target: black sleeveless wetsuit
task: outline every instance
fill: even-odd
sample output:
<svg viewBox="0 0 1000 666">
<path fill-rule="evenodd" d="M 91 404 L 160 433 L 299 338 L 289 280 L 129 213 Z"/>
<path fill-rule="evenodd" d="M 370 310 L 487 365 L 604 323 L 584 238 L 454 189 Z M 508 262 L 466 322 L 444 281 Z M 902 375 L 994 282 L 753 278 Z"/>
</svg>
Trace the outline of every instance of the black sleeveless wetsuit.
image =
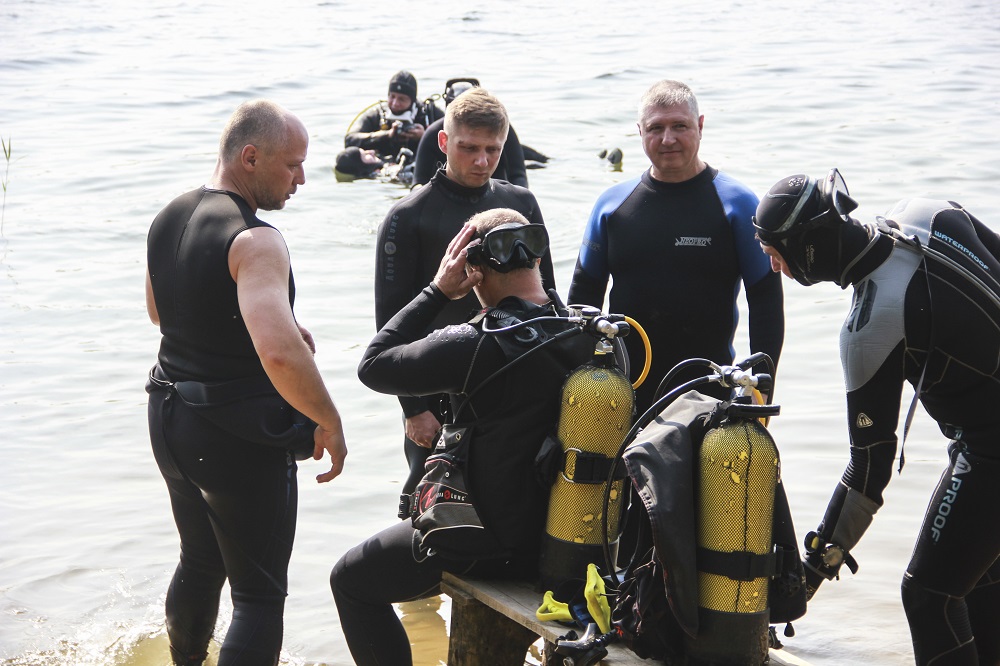
<svg viewBox="0 0 1000 666">
<path fill-rule="evenodd" d="M 534 195 L 527 189 L 492 179 L 481 188 L 466 188 L 449 179 L 442 168 L 428 184 L 416 190 L 395 204 L 379 227 L 376 250 L 375 293 L 375 321 L 379 330 L 432 280 L 448 245 L 466 221 L 477 213 L 498 208 L 510 208 L 522 213 L 531 223 L 544 224 L 542 214 Z M 425 333 L 443 326 L 467 321 L 481 306 L 473 293 L 452 302 L 442 309 Z M 421 394 L 421 397 L 399 397 L 405 417 L 409 417 L 430 410 L 443 422 L 442 395 Z M 411 472 L 402 491 L 409 494 L 423 474 L 423 462 L 429 451 L 406 439 L 404 445 Z M 551 255 L 546 253 L 540 264 L 545 289 L 555 288 Z"/>
<path fill-rule="evenodd" d="M 430 181 L 439 168 L 445 166 L 447 156 L 439 148 L 437 134 L 444 126 L 444 119 L 441 118 L 430 125 L 421 138 L 415 156 L 415 163 L 413 183 L 422 185 Z M 527 188 L 528 182 L 524 153 L 516 133 L 510 126 L 493 178 L 499 180 L 503 180 Z"/>
<path fill-rule="evenodd" d="M 742 281 L 749 307 L 750 348 L 754 352 L 766 351 L 777 365 L 784 332 L 780 275 L 771 272 L 769 258 L 760 250 L 751 221 L 758 199 L 743 184 L 708 166 L 698 176 L 681 183 L 665 183 L 652 178 L 648 170 L 642 176 L 611 187 L 598 198 L 588 221 L 569 293 L 569 303 L 603 307 L 609 276 L 613 282 L 609 299 L 610 311 L 634 318 L 648 334 L 652 349 L 652 366 L 647 380 L 637 389 L 636 398 L 639 415 L 651 405 L 658 384 L 676 363 L 696 356 L 722 365 L 733 362 L 733 343 L 738 317 L 736 298 Z M 633 382 L 641 371 L 645 354 L 639 334 L 626 336 Z M 703 367 L 682 375 L 671 386 L 705 374 Z M 728 389 L 699 388 L 722 399 L 728 398 Z"/>
<path fill-rule="evenodd" d="M 175 664 L 200 664 L 214 630 L 221 589 L 228 577 L 232 591 L 233 617 L 220 653 L 218 664 L 276 664 L 282 643 L 283 609 L 287 586 L 287 567 L 294 537 L 297 501 L 296 462 L 287 451 L 246 441 L 214 425 L 182 401 L 168 382 L 182 381 L 215 382 L 266 377 L 240 313 L 235 284 L 229 272 L 228 251 L 235 236 L 245 229 L 271 226 L 259 220 L 243 199 L 232 193 L 204 188 L 179 196 L 156 217 L 149 232 L 147 259 L 162 335 L 158 363 L 149 384 L 149 430 L 154 455 L 168 488 L 173 514 L 180 537 L 181 556 L 166 597 L 167 630 Z M 290 276 L 289 302 L 294 301 L 294 287 Z"/>
<path fill-rule="evenodd" d="M 841 352 L 846 380 L 851 459 L 818 531 L 825 542 L 850 550 L 856 545 L 883 501 L 883 492 L 892 475 L 903 384 L 907 381 L 920 390 L 920 402 L 951 440 L 950 461 L 929 504 L 903 583 L 903 599 L 918 664 L 999 664 L 1000 658 L 1000 485 L 1000 307 L 993 296 L 986 295 L 956 271 L 923 255 L 911 246 L 872 229 L 872 242 L 847 276 L 854 287 L 854 304 L 841 332 Z M 968 213 L 948 202 L 914 199 L 901 202 L 886 215 L 887 226 L 947 252 L 995 287 L 1000 273 L 1000 237 Z"/>
<path fill-rule="evenodd" d="M 331 585 L 341 618 L 341 625 L 357 665 L 388 664 L 404 666 L 410 662 L 410 644 L 391 604 L 438 594 L 442 571 L 465 572 L 473 568 L 478 576 L 530 575 L 536 569 L 547 510 L 548 488 L 537 479 L 534 460 L 546 435 L 556 426 L 562 385 L 568 373 L 593 356 L 593 339 L 583 333 L 553 343 L 483 385 L 485 379 L 539 342 L 520 344 L 508 339 L 502 347 L 496 335 L 484 334 L 479 325 L 458 324 L 424 335 L 450 303 L 434 286 L 428 286 L 375 336 L 359 365 L 359 377 L 367 386 L 381 392 L 402 395 L 449 393 L 456 409 L 464 400 L 464 396 L 483 384 L 459 417 L 459 423 L 474 423 L 469 454 L 468 484 L 483 524 L 501 546 L 497 552 L 484 553 L 479 560 L 446 559 L 440 555 L 414 556 L 414 529 L 409 519 L 394 525 L 348 551 L 332 570 Z M 515 298 L 504 299 L 497 307 L 523 321 L 556 314 L 552 306 L 537 306 Z M 550 336 L 565 330 L 566 326 L 558 322 L 541 324 Z"/>
</svg>

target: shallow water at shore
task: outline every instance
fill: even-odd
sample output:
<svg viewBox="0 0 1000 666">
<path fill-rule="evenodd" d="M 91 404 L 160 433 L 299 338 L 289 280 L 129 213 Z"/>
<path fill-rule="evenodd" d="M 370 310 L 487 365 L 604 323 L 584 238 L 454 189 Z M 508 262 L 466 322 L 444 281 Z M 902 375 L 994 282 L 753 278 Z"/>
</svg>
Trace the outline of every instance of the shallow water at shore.
<svg viewBox="0 0 1000 666">
<path fill-rule="evenodd" d="M 280 11 L 260 4 L 9 0 L 0 7 L 0 135 L 12 145 L 11 162 L 0 164 L 5 189 L 0 244 L 0 656 L 4 665 L 167 665 L 162 601 L 178 552 L 164 487 L 149 452 L 143 386 L 159 337 L 145 316 L 142 287 L 146 230 L 155 213 L 173 197 L 204 182 L 213 170 L 218 135 L 231 110 L 242 100 L 266 95 L 300 115 L 311 134 L 306 184 L 283 212 L 261 215 L 284 231 L 299 285 L 297 315 L 318 340 L 317 360 L 345 419 L 351 453 L 344 476 L 327 486 L 312 483 L 322 464 L 302 464 L 299 527 L 290 572 L 283 664 L 350 664 L 326 580 L 331 566 L 346 549 L 392 521 L 404 471 L 396 399 L 371 393 L 356 380 L 355 367 L 373 331 L 372 282 L 375 229 L 403 188 L 372 182 L 337 184 L 330 170 L 348 124 L 359 110 L 381 96 L 390 74 L 403 66 L 417 74 L 422 96 L 441 91 L 446 78 L 472 74 L 505 102 L 522 142 L 554 157 L 546 168 L 528 173 L 552 236 L 557 283 L 566 292 L 586 216 L 600 191 L 646 168 L 634 126 L 637 97 L 657 78 L 678 78 L 692 84 L 706 117 L 702 156 L 762 193 L 784 174 L 841 168 L 866 220 L 905 196 L 931 196 L 956 200 L 1000 230 L 1000 126 L 1000 10 L 993 2 L 845 4 L 820 9 L 789 2 L 649 6 L 631 2 L 563 5 L 438 3 L 421 13 L 410 6 L 365 7 L 345 0 L 291 1 Z M 913 659 L 897 589 L 930 491 L 945 461 L 944 439 L 919 411 L 906 444 L 906 469 L 892 481 L 874 525 L 855 552 L 862 571 L 824 586 L 785 646 L 813 664 L 907 664 Z M 783 410 L 771 429 L 782 451 L 783 473 L 799 532 L 814 528 L 848 459 L 837 335 L 850 297 L 827 284 L 807 289 L 786 281 L 787 331 L 776 398 Z M 418 665 L 444 662 L 447 600 L 402 607 Z M 615 172 L 596 153 L 616 146 L 624 151 L 623 171 Z"/>
</svg>

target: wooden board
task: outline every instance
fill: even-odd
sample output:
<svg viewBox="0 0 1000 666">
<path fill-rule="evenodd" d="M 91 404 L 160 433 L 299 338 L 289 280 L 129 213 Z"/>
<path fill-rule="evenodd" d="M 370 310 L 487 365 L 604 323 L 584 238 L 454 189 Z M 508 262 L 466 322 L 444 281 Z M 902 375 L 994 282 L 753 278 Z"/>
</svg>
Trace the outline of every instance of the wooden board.
<svg viewBox="0 0 1000 666">
<path fill-rule="evenodd" d="M 476 662 L 469 651 L 477 651 L 489 631 L 495 636 L 489 642 L 495 646 L 499 643 L 511 643 L 512 653 L 517 653 L 526 637 L 538 636 L 551 644 L 570 630 L 557 623 L 540 621 L 534 616 L 543 596 L 525 582 L 480 580 L 463 578 L 445 572 L 442 582 L 442 591 L 454 599 L 449 663 L 456 666 L 486 662 Z M 608 645 L 609 655 L 599 663 L 609 666 L 642 665 L 649 666 L 655 662 L 641 659 L 621 644 Z M 510 623 L 489 622 L 501 615 L 528 631 L 507 640 L 500 639 L 495 635 L 497 631 L 511 632 L 510 628 L 495 626 L 462 627 L 463 620 L 480 625 L 486 623 L 494 625 Z M 807 662 L 783 650 L 772 650 L 770 652 L 770 664 L 777 666 L 809 666 Z M 491 610 L 491 613 L 472 615 L 469 611 L 472 600 Z M 522 665 L 526 647 L 535 641 L 527 640 L 525 651 L 520 652 Z M 491 658 L 500 658 L 494 648 L 490 649 Z M 460 654 L 453 655 L 452 650 L 456 650 Z"/>
</svg>

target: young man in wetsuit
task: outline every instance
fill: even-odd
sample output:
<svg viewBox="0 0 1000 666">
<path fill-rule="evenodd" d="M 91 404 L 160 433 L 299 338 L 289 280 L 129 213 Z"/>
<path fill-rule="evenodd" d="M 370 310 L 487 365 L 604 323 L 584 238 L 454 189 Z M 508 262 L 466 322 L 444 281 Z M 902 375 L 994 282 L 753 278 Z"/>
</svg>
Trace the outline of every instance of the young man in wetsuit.
<svg viewBox="0 0 1000 666">
<path fill-rule="evenodd" d="M 181 542 L 181 557 L 166 595 L 166 625 L 174 665 L 202 665 L 215 626 L 221 589 L 228 578 L 232 591 L 233 617 L 219 656 L 218 665 L 275 666 L 282 642 L 284 604 L 297 509 L 296 458 L 331 456 L 331 469 L 316 478 L 328 482 L 341 473 L 347 451 L 340 416 L 314 363 L 314 339 L 293 317 L 294 287 L 287 247 L 279 231 L 255 216 L 258 210 L 279 210 L 305 181 L 303 166 L 308 146 L 308 132 L 295 116 L 270 101 L 260 100 L 240 105 L 222 133 L 217 167 L 208 185 L 178 197 L 158 214 L 148 232 L 146 302 L 150 319 L 163 333 L 159 353 L 148 384 L 150 436 L 155 459 L 165 480 Z"/>
<path fill-rule="evenodd" d="M 536 198 L 529 190 L 492 178 L 506 138 L 509 124 L 506 110 L 500 101 L 481 88 L 475 88 L 460 96 L 447 107 L 444 129 L 438 136 L 439 145 L 448 158 L 446 166 L 438 171 L 430 182 L 395 204 L 379 227 L 376 246 L 375 311 L 376 326 L 380 329 L 435 276 L 439 259 L 458 230 L 473 214 L 496 208 L 515 209 L 532 223 L 544 224 Z M 410 493 L 423 475 L 423 463 L 444 417 L 442 401 L 445 397 L 440 391 L 437 395 L 400 396 L 405 422 L 404 448 L 410 471 L 403 488 L 404 495 Z M 466 321 L 480 307 L 474 296 L 467 294 L 441 310 L 429 330 Z M 546 251 L 541 262 L 541 275 L 546 289 L 555 287 L 550 254 Z"/>
<path fill-rule="evenodd" d="M 776 183 L 759 204 L 755 221 L 760 241 L 775 270 L 807 286 L 824 280 L 854 289 L 853 306 L 841 332 L 840 346 L 847 391 L 850 461 L 818 528 L 806 538 L 806 593 L 811 597 L 822 581 L 836 577 L 843 563 L 856 572 L 857 564 L 850 553 L 872 522 L 892 473 L 902 388 L 907 380 L 949 441 L 950 461 L 931 499 L 902 583 L 902 597 L 918 666 L 1000 664 L 1000 531 L 997 520 L 1000 510 L 1000 422 L 1000 282 L 1000 237 L 955 202 L 920 199 L 902 200 L 874 225 L 863 225 L 849 215 L 857 206 L 835 169 L 823 180 L 795 174 Z"/>
<path fill-rule="evenodd" d="M 438 144 L 437 134 L 443 129 L 444 119 L 442 118 L 428 126 L 418 145 L 414 158 L 413 185 L 425 185 L 446 162 L 446 156 Z M 528 188 L 524 151 L 513 127 L 510 127 L 493 178 Z M 469 81 L 451 81 L 443 96 L 447 108 L 458 96 L 480 84 Z"/>
<path fill-rule="evenodd" d="M 375 105 L 355 120 L 345 137 L 345 147 L 356 146 L 360 148 L 375 150 L 385 161 L 395 161 L 401 149 L 405 148 L 415 152 L 426 129 L 431 123 L 443 116 L 442 110 L 430 101 L 421 105 L 417 100 L 417 79 L 409 72 L 402 70 L 393 75 L 389 83 L 388 100 Z"/>
<path fill-rule="evenodd" d="M 556 321 L 537 322 L 517 331 L 486 333 L 507 323 L 565 316 L 565 308 L 552 301 L 555 291 L 545 291 L 538 259 L 547 251 L 547 236 L 516 211 L 496 208 L 471 217 L 449 244 L 432 281 L 382 328 L 369 345 L 359 367 L 359 378 L 374 391 L 399 395 L 425 395 L 448 392 L 458 424 L 470 426 L 465 473 L 475 509 L 483 524 L 475 547 L 466 536 L 426 549 L 434 529 L 416 529 L 410 520 L 396 523 L 347 552 L 332 570 L 331 586 L 351 653 L 357 664 L 405 666 L 413 662 L 408 637 L 391 604 L 438 594 L 442 572 L 472 573 L 478 576 L 529 576 L 536 572 L 547 509 L 548 487 L 537 478 L 534 461 L 541 445 L 558 420 L 562 384 L 567 374 L 592 357 L 594 340 L 585 334 L 554 338 L 568 331 L 567 323 Z M 452 324 L 428 334 L 452 304 L 464 298 L 472 290 L 486 311 L 475 323 Z M 531 360 L 511 364 L 531 351 Z"/>
<path fill-rule="evenodd" d="M 758 198 L 740 182 L 705 163 L 699 156 L 704 117 L 699 114 L 697 100 L 688 85 L 667 79 L 652 86 L 640 100 L 638 128 L 651 167 L 641 176 L 611 187 L 598 198 L 588 221 L 569 293 L 569 303 L 603 307 L 609 277 L 613 278 L 609 309 L 632 316 L 647 332 L 652 347 L 652 366 L 647 380 L 637 389 L 636 404 L 639 414 L 651 406 L 658 384 L 676 363 L 693 357 L 705 358 L 720 365 L 733 363 L 739 282 L 746 287 L 751 352 L 767 352 L 777 365 L 783 341 L 783 311 L 780 279 L 770 273 L 768 261 L 755 242 L 751 220 Z M 626 340 L 634 380 L 642 366 L 645 353 L 639 336 L 629 336 Z M 670 388 L 698 375 L 695 369 L 691 375 L 680 373 Z M 727 399 L 729 390 L 706 388 L 706 392 Z"/>
</svg>

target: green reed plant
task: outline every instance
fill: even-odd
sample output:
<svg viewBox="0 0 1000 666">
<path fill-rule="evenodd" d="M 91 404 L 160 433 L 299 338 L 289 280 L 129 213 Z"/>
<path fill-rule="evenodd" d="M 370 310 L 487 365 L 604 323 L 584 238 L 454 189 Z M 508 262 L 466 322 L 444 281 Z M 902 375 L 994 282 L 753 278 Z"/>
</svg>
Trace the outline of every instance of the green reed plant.
<svg viewBox="0 0 1000 666">
<path fill-rule="evenodd" d="M 2 180 L 3 195 L 2 204 L 0 204 L 0 234 L 2 234 L 5 209 L 6 196 L 9 179 L 9 170 L 11 161 L 12 149 L 11 147 L 12 143 L 10 135 L 5 142 L 0 136 L 0 144 L 2 148 L 6 164 L 4 176 Z"/>
</svg>

